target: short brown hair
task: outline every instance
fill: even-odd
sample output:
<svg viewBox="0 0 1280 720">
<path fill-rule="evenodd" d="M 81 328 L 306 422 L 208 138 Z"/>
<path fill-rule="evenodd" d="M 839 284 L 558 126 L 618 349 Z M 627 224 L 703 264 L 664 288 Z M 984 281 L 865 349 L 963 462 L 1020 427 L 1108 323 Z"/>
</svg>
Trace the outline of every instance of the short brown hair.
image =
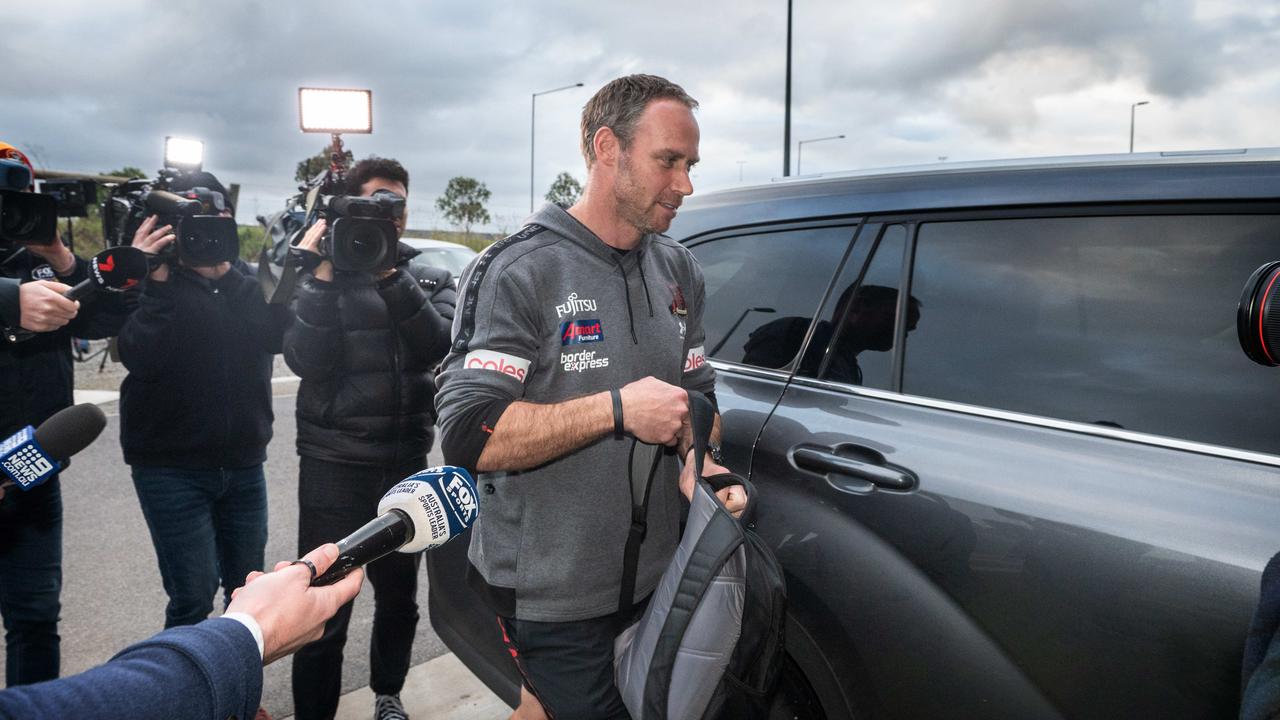
<svg viewBox="0 0 1280 720">
<path fill-rule="evenodd" d="M 631 144 L 639 118 L 650 102 L 662 99 L 673 99 L 683 104 L 691 110 L 698 108 L 698 102 L 684 91 L 680 86 L 662 77 L 644 74 L 636 74 L 615 79 L 604 86 L 590 99 L 584 107 L 581 119 L 582 151 L 589 169 L 596 159 L 593 143 L 596 133 L 603 127 L 609 127 L 618 139 L 624 151 Z"/>
</svg>

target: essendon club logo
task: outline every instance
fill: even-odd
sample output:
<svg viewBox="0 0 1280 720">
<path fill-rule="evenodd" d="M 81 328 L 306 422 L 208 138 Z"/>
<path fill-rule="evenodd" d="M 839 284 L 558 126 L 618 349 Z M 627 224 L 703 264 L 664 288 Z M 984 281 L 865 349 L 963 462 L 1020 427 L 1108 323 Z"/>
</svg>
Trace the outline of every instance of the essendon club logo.
<svg viewBox="0 0 1280 720">
<path fill-rule="evenodd" d="M 530 361 L 508 354 L 487 350 L 473 350 L 466 355 L 464 361 L 464 367 L 468 369 L 480 369 L 493 371 L 508 375 L 524 383 L 530 365 Z"/>
<path fill-rule="evenodd" d="M 683 372 L 687 373 L 696 370 L 706 364 L 705 350 L 703 346 L 698 346 L 689 350 L 684 363 Z"/>
<path fill-rule="evenodd" d="M 563 322 L 560 327 L 560 337 L 562 346 L 573 344 L 579 344 L 599 342 L 603 340 L 602 322 L 598 319 L 589 319 L 585 320 L 576 320 Z"/>
<path fill-rule="evenodd" d="M 687 305 L 681 288 L 677 285 L 672 285 L 671 288 L 673 296 L 669 309 L 672 314 L 678 317 L 683 317 L 687 316 Z"/>
</svg>

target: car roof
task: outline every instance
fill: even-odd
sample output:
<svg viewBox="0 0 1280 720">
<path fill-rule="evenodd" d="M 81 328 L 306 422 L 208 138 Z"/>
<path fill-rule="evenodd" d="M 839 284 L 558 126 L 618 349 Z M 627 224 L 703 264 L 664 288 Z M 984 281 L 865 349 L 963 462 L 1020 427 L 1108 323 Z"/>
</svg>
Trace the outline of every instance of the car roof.
<svg viewBox="0 0 1280 720">
<path fill-rule="evenodd" d="M 1280 148 L 1251 149 L 1077 156 L 938 163 L 926 165 L 884 168 L 790 178 L 692 196 L 686 200 L 669 233 L 674 238 L 688 238 L 710 230 L 788 220 L 927 210 L 1010 207 L 1049 204 L 1280 199 Z"/>
</svg>

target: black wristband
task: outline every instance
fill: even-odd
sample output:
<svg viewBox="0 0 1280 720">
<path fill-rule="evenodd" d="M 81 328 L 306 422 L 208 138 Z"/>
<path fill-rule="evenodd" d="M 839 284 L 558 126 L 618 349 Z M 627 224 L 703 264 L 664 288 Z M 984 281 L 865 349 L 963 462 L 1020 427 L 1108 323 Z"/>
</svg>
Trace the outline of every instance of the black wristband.
<svg viewBox="0 0 1280 720">
<path fill-rule="evenodd" d="M 624 432 L 623 407 L 619 389 L 610 389 L 611 400 L 612 398 L 614 426 L 614 434 L 615 438 L 622 439 Z"/>
</svg>

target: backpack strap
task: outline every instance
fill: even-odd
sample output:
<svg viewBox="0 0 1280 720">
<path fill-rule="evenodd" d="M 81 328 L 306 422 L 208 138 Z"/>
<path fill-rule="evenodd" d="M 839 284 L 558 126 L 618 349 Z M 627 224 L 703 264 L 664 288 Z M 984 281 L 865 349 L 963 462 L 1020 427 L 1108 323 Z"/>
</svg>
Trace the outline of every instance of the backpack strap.
<svg viewBox="0 0 1280 720">
<path fill-rule="evenodd" d="M 747 524 L 754 515 L 756 494 L 751 483 L 737 473 L 722 473 L 703 478 L 703 466 L 707 447 L 714 424 L 715 408 L 704 394 L 694 391 L 689 391 L 690 419 L 695 451 L 695 466 L 697 477 L 706 482 L 715 492 L 733 485 L 742 485 L 747 496 L 747 504 L 739 518 L 740 522 Z"/>
<path fill-rule="evenodd" d="M 618 610 L 622 615 L 629 616 L 634 609 L 634 591 L 638 567 L 640 547 L 647 533 L 647 511 L 653 482 L 663 455 L 661 446 L 651 445 L 634 440 L 631 448 L 628 472 L 632 498 L 631 523 L 624 551 Z"/>
</svg>

